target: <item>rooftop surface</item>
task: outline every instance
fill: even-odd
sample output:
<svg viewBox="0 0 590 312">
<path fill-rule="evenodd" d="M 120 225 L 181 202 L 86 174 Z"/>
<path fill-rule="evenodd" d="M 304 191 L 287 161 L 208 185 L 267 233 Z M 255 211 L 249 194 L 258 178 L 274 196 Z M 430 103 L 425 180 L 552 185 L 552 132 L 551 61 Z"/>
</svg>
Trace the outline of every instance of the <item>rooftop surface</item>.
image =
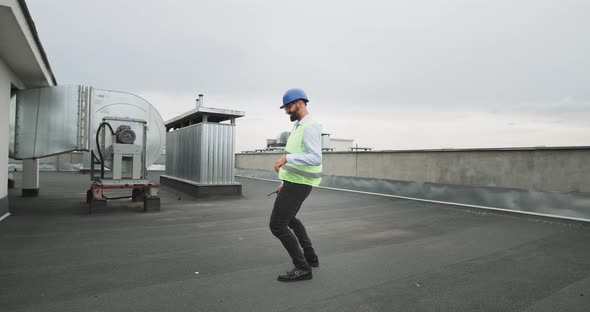
<svg viewBox="0 0 590 312">
<path fill-rule="evenodd" d="M 0 311 L 361 311 L 587 311 L 590 304 L 590 226 L 582 223 L 543 219 L 521 215 L 496 213 L 451 206 L 315 188 L 299 215 L 314 242 L 320 261 L 311 281 L 284 283 L 276 281 L 276 276 L 292 266 L 285 250 L 267 228 L 274 198 L 265 196 L 276 188 L 276 183 L 238 178 L 243 185 L 243 198 L 198 200 L 166 189 L 161 190 L 161 212 L 143 213 L 141 207 L 126 201 L 113 202 L 110 207 L 97 209 L 89 216 L 84 200 L 90 177 L 77 173 L 41 172 L 40 197 L 20 198 L 20 174 L 16 172 L 17 188 L 9 190 L 11 216 L 0 222 Z"/>
</svg>

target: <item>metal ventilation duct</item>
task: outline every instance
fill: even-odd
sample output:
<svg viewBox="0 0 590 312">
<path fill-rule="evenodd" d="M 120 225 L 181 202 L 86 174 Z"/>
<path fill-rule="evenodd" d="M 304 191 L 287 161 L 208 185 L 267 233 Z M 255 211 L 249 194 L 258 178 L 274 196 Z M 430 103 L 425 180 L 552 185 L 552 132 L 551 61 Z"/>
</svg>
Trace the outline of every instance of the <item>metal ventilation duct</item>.
<svg viewBox="0 0 590 312">
<path fill-rule="evenodd" d="M 113 120 L 113 118 L 130 119 L 140 119 L 145 121 L 148 128 L 146 142 L 146 167 L 154 163 L 161 155 L 164 149 L 166 136 L 166 129 L 162 118 L 157 110 L 148 102 L 142 98 L 134 94 L 123 92 L 106 90 L 91 88 L 91 116 L 90 131 L 91 135 L 90 139 L 89 148 L 97 154 L 95 139 L 96 130 L 104 118 L 108 118 L 111 125 L 115 129 L 122 125 L 128 125 L 129 122 Z M 136 131 L 137 135 L 136 142 L 143 142 L 143 131 Z M 110 168 L 110 162 L 106 160 L 105 165 Z"/>
<path fill-rule="evenodd" d="M 10 157 L 16 159 L 40 158 L 73 151 L 86 151 L 94 149 L 96 154 L 95 134 L 100 123 L 106 118 L 132 118 L 145 120 L 148 127 L 146 142 L 146 166 L 151 165 L 159 158 L 164 148 L 166 131 L 163 120 L 157 111 L 149 102 L 138 96 L 130 93 L 97 89 L 86 86 L 53 86 L 55 87 L 38 88 L 16 91 L 16 101 L 10 104 L 14 106 L 15 115 L 10 118 L 11 135 L 10 140 Z M 125 122 L 111 121 L 114 128 Z M 139 141 L 144 137 L 138 137 Z"/>
<path fill-rule="evenodd" d="M 17 91 L 16 95 L 15 114 L 14 119 L 10 119 L 10 128 L 14 130 L 14 134 L 10 138 L 10 157 L 16 159 L 22 159 L 39 158 L 71 151 L 82 150 L 88 150 L 90 98 L 89 87 L 83 86 L 56 86 L 58 87 L 37 88 Z"/>
</svg>

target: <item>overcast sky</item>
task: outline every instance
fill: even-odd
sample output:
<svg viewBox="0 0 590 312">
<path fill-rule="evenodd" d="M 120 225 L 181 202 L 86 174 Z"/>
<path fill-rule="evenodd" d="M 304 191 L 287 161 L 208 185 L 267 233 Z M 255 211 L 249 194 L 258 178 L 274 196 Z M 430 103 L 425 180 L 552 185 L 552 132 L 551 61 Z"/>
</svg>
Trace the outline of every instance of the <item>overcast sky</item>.
<svg viewBox="0 0 590 312">
<path fill-rule="evenodd" d="M 196 94 L 205 93 L 205 106 L 246 111 L 246 116 L 237 120 L 237 152 L 265 147 L 266 140 L 292 128 L 289 119 L 279 108 L 284 90 L 293 87 L 304 88 L 310 99 L 308 108 L 331 137 L 353 139 L 358 146 L 388 149 L 590 145 L 590 0 L 503 0 L 327 1 L 230 1 L 131 1 L 27 0 L 28 6 L 59 85 L 82 84 L 100 88 L 135 93 L 151 102 L 166 121 L 195 107 Z"/>
</svg>

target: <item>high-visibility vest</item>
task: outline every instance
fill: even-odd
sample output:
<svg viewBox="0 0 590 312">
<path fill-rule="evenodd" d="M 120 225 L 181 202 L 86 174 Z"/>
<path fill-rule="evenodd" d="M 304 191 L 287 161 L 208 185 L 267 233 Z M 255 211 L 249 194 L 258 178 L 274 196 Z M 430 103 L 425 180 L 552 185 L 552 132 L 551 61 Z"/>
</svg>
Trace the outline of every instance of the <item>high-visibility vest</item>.
<svg viewBox="0 0 590 312">
<path fill-rule="evenodd" d="M 286 163 L 279 169 L 279 177 L 281 180 L 288 181 L 293 183 L 310 185 L 313 186 L 317 186 L 320 184 L 322 175 L 322 165 L 298 165 L 290 163 Z M 305 128 L 310 127 L 320 127 L 320 125 L 309 120 L 308 122 L 301 124 L 293 130 L 287 141 L 285 149 L 287 154 L 302 154 L 306 153 L 302 146 Z"/>
</svg>

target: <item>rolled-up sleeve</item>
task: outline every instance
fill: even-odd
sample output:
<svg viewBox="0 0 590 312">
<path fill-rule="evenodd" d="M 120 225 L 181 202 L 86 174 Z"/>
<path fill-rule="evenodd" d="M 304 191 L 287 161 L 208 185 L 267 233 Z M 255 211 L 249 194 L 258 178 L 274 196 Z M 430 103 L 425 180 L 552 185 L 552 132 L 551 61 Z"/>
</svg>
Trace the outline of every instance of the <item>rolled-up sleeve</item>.
<svg viewBox="0 0 590 312">
<path fill-rule="evenodd" d="M 302 149 L 306 152 L 302 154 L 290 154 L 286 155 L 287 161 L 288 163 L 292 163 L 298 165 L 315 165 L 313 166 L 321 165 L 322 161 L 321 133 L 321 127 L 318 125 L 312 125 L 305 128 L 303 135 L 302 145 Z"/>
</svg>

